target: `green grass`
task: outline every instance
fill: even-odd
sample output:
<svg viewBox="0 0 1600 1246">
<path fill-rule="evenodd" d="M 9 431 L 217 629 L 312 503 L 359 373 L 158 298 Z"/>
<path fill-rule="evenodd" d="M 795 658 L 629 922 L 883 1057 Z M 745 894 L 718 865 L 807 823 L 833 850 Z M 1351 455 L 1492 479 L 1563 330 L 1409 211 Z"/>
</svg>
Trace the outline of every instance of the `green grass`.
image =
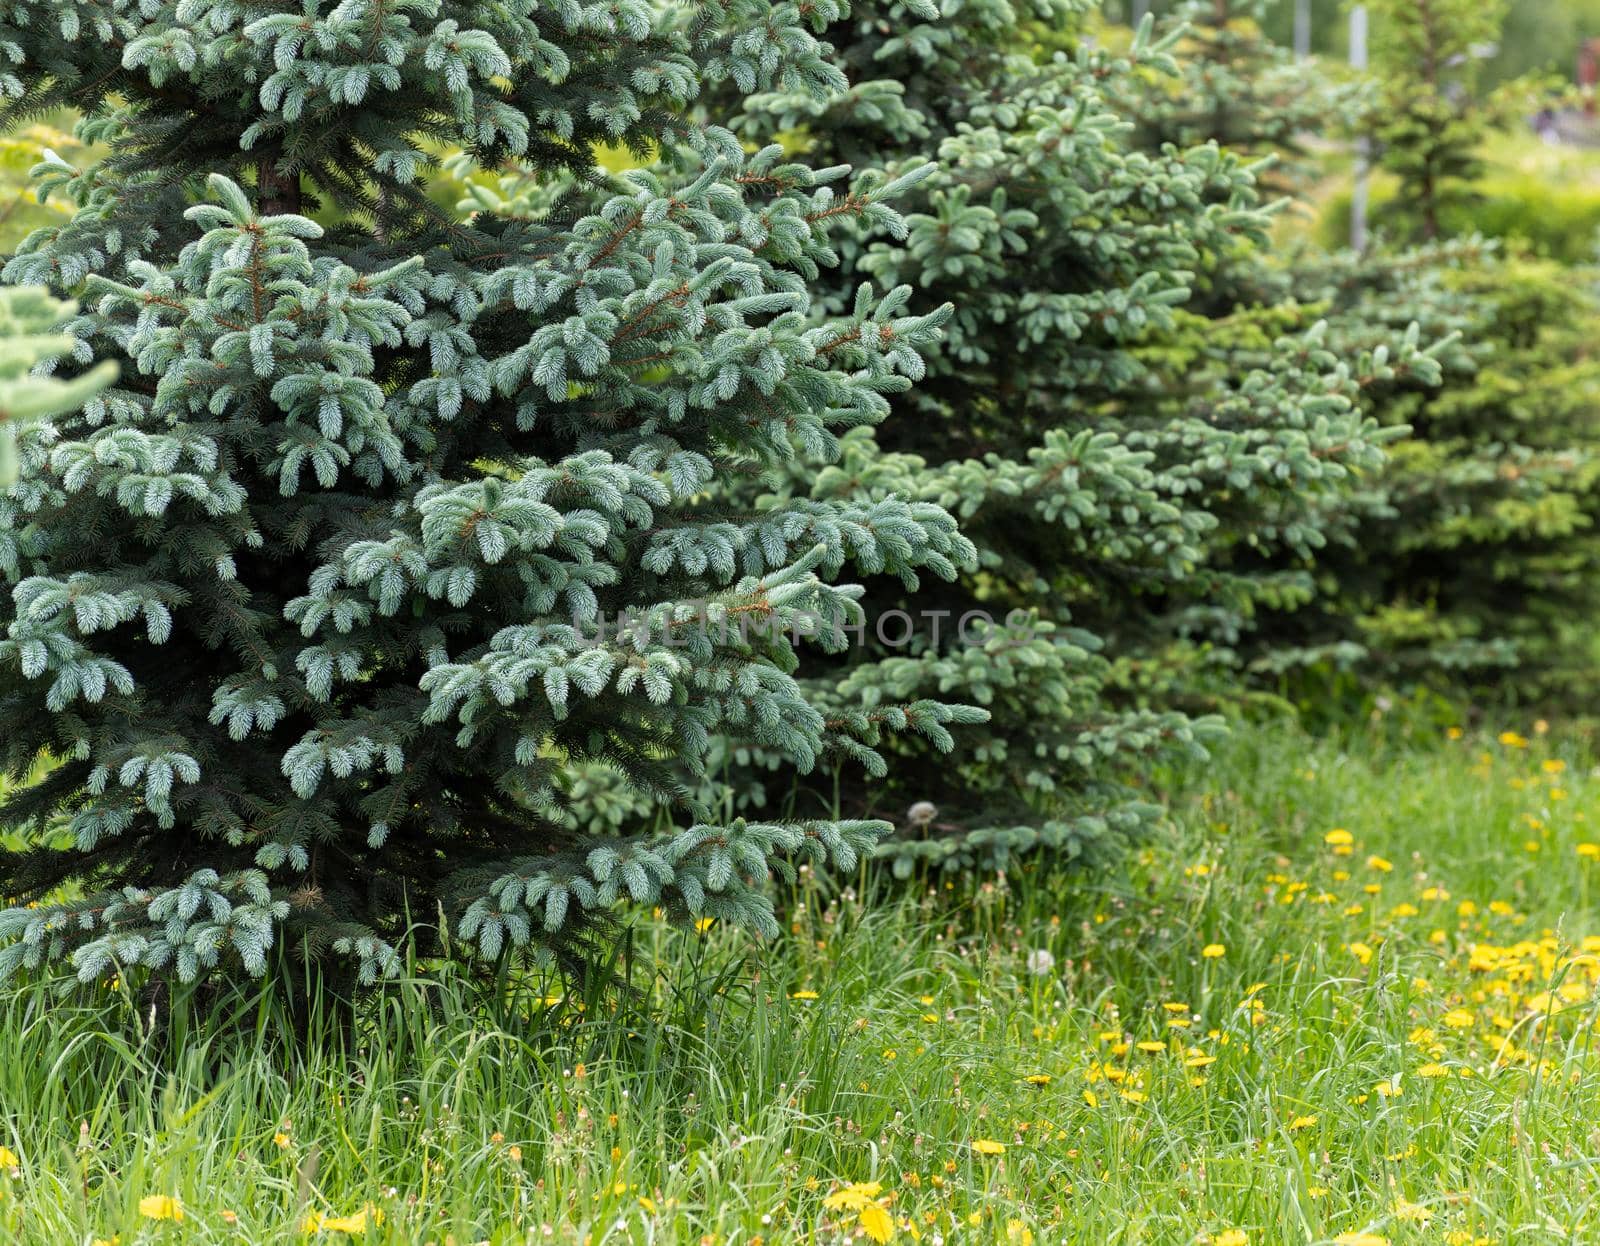
<svg viewBox="0 0 1600 1246">
<path fill-rule="evenodd" d="M 1257 728 L 1177 791 L 1174 831 L 1101 880 L 1021 877 L 869 907 L 809 890 L 786 941 L 761 949 L 731 931 L 675 932 L 646 919 L 636 927 L 631 969 L 645 996 L 627 1010 L 525 999 L 491 1008 L 449 972 L 418 973 L 383 994 L 344 1046 L 327 1036 L 296 1055 L 272 1006 L 245 998 L 144 1034 L 142 1006 L 115 986 L 61 997 L 36 984 L 0 997 L 0 1140 L 20 1162 L 0 1183 L 0 1239 L 22 1242 L 303 1242 L 308 1214 L 350 1216 L 370 1205 L 365 1242 L 834 1242 L 885 1207 L 900 1241 L 982 1242 L 1231 1242 L 1320 1242 L 1363 1231 L 1397 1242 L 1595 1241 L 1600 1140 L 1594 958 L 1569 954 L 1600 933 L 1597 862 L 1578 847 L 1600 839 L 1600 782 L 1573 741 L 1310 742 L 1283 728 Z M 141 1216 L 148 1195 L 177 1199 L 182 1222 Z M 824 1200 L 848 1182 L 878 1182 L 835 1211 Z M 1350 833 L 1348 856 L 1325 841 L 1337 827 Z"/>
</svg>

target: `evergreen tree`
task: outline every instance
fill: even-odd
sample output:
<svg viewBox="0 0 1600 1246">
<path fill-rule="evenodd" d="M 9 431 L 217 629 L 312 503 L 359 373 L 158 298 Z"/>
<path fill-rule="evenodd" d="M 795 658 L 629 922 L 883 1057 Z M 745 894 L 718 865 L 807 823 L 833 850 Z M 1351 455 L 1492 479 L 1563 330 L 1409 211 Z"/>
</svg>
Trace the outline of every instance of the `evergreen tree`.
<svg viewBox="0 0 1600 1246">
<path fill-rule="evenodd" d="M 20 424 L 78 408 L 116 376 L 115 365 L 103 364 L 70 382 L 32 374 L 37 365 L 61 357 L 73 349 L 73 338 L 52 331 L 76 307 L 51 298 L 46 291 L 36 288 L 0 289 L 0 485 L 10 485 L 16 478 L 15 432 Z"/>
<path fill-rule="evenodd" d="M 944 869 L 999 866 L 1035 846 L 1076 858 L 1146 827 L 1160 813 L 1145 781 L 1154 757 L 1199 752 L 1221 724 L 1205 712 L 1232 664 L 1232 646 L 1258 602 L 1308 591 L 1304 569 L 1235 574 L 1220 553 L 1239 543 L 1306 556 L 1322 542 L 1311 500 L 1379 460 L 1381 435 L 1355 405 L 1358 388 L 1377 379 L 1436 367 L 1412 339 L 1343 361 L 1333 355 L 1306 307 L 1240 305 L 1205 290 L 1266 245 L 1271 217 L 1251 162 L 1213 144 L 1135 151 L 1125 99 L 1176 73 L 1173 35 L 1153 40 L 1147 24 L 1122 54 L 1081 36 L 1091 4 L 1048 0 L 1025 6 L 983 1 L 945 7 L 891 2 L 862 5 L 827 30 L 851 87 L 830 99 L 778 90 L 748 98 L 740 127 L 752 139 L 783 132 L 812 159 L 904 170 L 935 149 L 940 169 L 916 188 L 906 243 L 859 228 L 844 239 L 835 306 L 862 277 L 915 288 L 923 307 L 955 303 L 946 346 L 931 362 L 928 382 L 897 398 L 889 420 L 846 436 L 843 461 L 816 471 L 795 470 L 780 502 L 796 496 L 837 504 L 902 496 L 951 508 L 978 547 L 980 571 L 912 597 L 881 577 L 868 583 L 869 620 L 901 610 L 922 621 L 907 639 L 898 618 L 846 662 L 808 667 L 841 720 L 910 698 L 961 694 L 992 711 L 954 764 L 902 746 L 888 781 L 814 790 L 818 805 L 900 819 L 901 834 L 880 849 L 903 875 L 928 862 Z M 736 796 L 787 795 L 786 777 L 762 778 L 763 751 L 734 735 L 726 745 Z"/>
<path fill-rule="evenodd" d="M 1442 384 L 1426 386 L 1404 381 L 1373 387 L 1367 407 L 1384 425 L 1406 429 L 1382 471 L 1364 479 L 1359 489 L 1325 503 L 1330 543 L 1316 561 L 1317 594 L 1290 613 L 1266 616 L 1252 647 L 1256 670 L 1301 693 L 1325 696 L 1343 671 L 1360 676 L 1360 688 L 1429 686 L 1447 694 L 1575 707 L 1594 695 L 1594 642 L 1588 621 L 1600 607 L 1600 361 L 1591 349 L 1600 321 L 1595 275 L 1550 263 L 1500 255 L 1482 241 L 1461 238 L 1410 251 L 1304 258 L 1294 276 L 1303 294 L 1328 306 L 1331 341 L 1357 351 L 1395 317 L 1417 318 L 1431 334 L 1456 336 L 1441 354 Z"/>
<path fill-rule="evenodd" d="M 751 514 L 720 502 L 716 485 L 793 459 L 826 460 L 911 384 L 950 309 L 862 287 L 838 315 L 812 316 L 807 284 L 833 255 L 826 232 L 847 220 L 895 231 L 889 199 L 917 180 L 810 169 L 681 120 L 702 83 L 821 91 L 840 82 L 796 8 L 750 0 L 700 4 L 681 28 L 663 28 L 645 4 L 475 0 L 5 0 L 0 9 L 7 119 L 69 105 L 110 155 L 84 170 L 48 158 L 41 184 L 77 204 L 69 223 L 32 234 L 3 272 L 88 299 L 69 329 L 74 357 L 121 360 L 120 386 L 23 435 L 24 479 L 0 500 L 0 567 L 12 586 L 0 647 L 5 772 L 18 777 L 44 755 L 60 764 L 0 806 L 0 826 L 26 837 L 27 851 L 0 856 L 0 974 L 69 956 L 84 980 L 136 964 L 187 980 L 235 965 L 258 975 L 285 949 L 347 967 L 368 982 L 394 967 L 408 923 L 444 921 L 485 958 L 520 952 L 578 967 L 619 900 L 776 929 L 762 882 L 794 860 L 850 865 L 885 829 L 870 820 L 694 823 L 664 836 L 596 840 L 567 816 L 575 765 L 602 757 L 639 790 L 674 797 L 676 766 L 694 769 L 718 733 L 746 734 L 804 771 L 839 748 L 879 766 L 871 745 L 886 727 L 912 726 L 948 745 L 944 722 L 973 714 L 919 699 L 861 724 L 830 722 L 794 678 L 793 632 L 805 625 L 834 647 L 862 607 L 840 573 L 952 575 L 973 553 L 947 513 L 924 499 L 799 500 Z M 535 219 L 452 221 L 427 198 L 433 152 L 452 143 L 486 165 L 517 156 L 562 189 Z M 675 173 L 600 173 L 594 151 L 672 151 Z"/>
<path fill-rule="evenodd" d="M 1382 426 L 1405 432 L 1379 471 L 1319 500 L 1317 525 L 1330 538 L 1311 566 L 1246 546 L 1234 550 L 1234 569 L 1243 574 L 1308 570 L 1310 590 L 1262 611 L 1240 647 L 1259 678 L 1296 692 L 1304 705 L 1328 705 L 1330 688 L 1427 685 L 1447 693 L 1581 703 L 1593 694 L 1594 650 L 1586 621 L 1599 606 L 1600 365 L 1590 346 L 1600 325 L 1595 273 L 1504 254 L 1471 235 L 1398 249 L 1381 237 L 1367 254 L 1297 251 L 1229 287 L 1319 307 L 1327 322 L 1327 343 L 1341 358 L 1376 349 L 1415 322 L 1439 347 L 1440 376 L 1403 375 L 1372 384 L 1361 404 Z M 1378 79 L 1341 97 L 1386 101 L 1374 113 L 1302 112 L 1305 135 L 1336 133 L 1352 121 L 1379 124 L 1384 158 L 1403 175 L 1390 224 L 1444 230 L 1471 200 L 1472 183 L 1449 180 L 1474 173 L 1482 140 L 1507 99 L 1464 95 L 1479 69 L 1473 45 L 1498 39 L 1497 9 L 1430 3 L 1374 7 Z M 1263 155 L 1277 147 L 1292 162 L 1303 142 L 1280 134 L 1270 90 L 1248 85 L 1251 74 L 1274 84 L 1283 54 L 1260 42 L 1246 62 L 1219 74 L 1198 62 L 1185 66 L 1184 116 L 1196 122 L 1188 138 L 1261 136 Z M 1307 98 L 1328 97 L 1315 64 L 1296 67 Z M 1224 40 L 1199 36 L 1184 46 L 1196 58 L 1227 54 Z M 1187 14 L 1204 29 L 1208 5 Z"/>
<path fill-rule="evenodd" d="M 1399 178 L 1399 191 L 1390 209 L 1391 226 L 1426 242 L 1441 237 L 1445 213 L 1472 199 L 1471 183 L 1483 173 L 1481 146 L 1486 135 L 1506 120 L 1516 83 L 1489 92 L 1484 85 L 1485 52 L 1498 43 L 1508 5 L 1506 0 L 1368 0 L 1375 88 L 1374 108 L 1363 124 L 1374 140 L 1378 165 Z"/>
</svg>

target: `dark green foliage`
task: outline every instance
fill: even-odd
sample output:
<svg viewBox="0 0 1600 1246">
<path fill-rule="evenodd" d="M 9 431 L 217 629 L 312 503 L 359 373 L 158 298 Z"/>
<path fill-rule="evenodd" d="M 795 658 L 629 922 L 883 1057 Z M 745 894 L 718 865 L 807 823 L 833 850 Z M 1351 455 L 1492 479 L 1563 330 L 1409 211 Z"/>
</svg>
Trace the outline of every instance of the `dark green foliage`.
<svg viewBox="0 0 1600 1246">
<path fill-rule="evenodd" d="M 0 825 L 27 838 L 28 851 L 0 856 L 0 973 L 69 956 L 85 980 L 134 964 L 190 978 L 233 965 L 261 973 L 275 947 L 340 961 L 368 981 L 398 965 L 395 943 L 414 922 L 448 925 L 486 959 L 517 951 L 577 965 L 612 905 L 627 899 L 776 930 L 763 883 L 795 860 L 850 866 L 885 828 L 868 820 L 715 823 L 705 817 L 666 835 L 598 840 L 569 813 L 580 764 L 603 759 L 633 790 L 673 800 L 720 733 L 742 733 L 804 772 L 840 750 L 878 765 L 872 744 L 887 724 L 912 722 L 938 735 L 956 711 L 924 701 L 861 730 L 828 721 L 794 678 L 792 631 L 804 622 L 831 648 L 862 609 L 842 574 L 952 575 L 973 553 L 937 505 L 884 497 L 735 510 L 712 487 L 798 458 L 823 463 L 910 384 L 949 309 L 862 289 L 838 315 L 813 315 L 807 283 L 830 258 L 830 227 L 900 228 L 886 201 L 922 174 L 844 181 L 680 120 L 703 82 L 809 91 L 842 85 L 794 9 L 753 0 L 697 5 L 666 29 L 648 5 L 496 0 L 2 0 L 3 120 L 70 105 L 110 157 L 84 170 L 47 158 L 40 186 L 76 203 L 71 221 L 30 236 L 4 275 L 82 295 L 72 355 L 121 360 L 122 385 L 23 436 L 24 480 L 0 499 L 0 569 L 12 587 L 0 616 L 0 704 L 6 773 L 18 778 L 46 755 L 60 764 L 0 806 Z M 454 221 L 434 209 L 424 180 L 441 143 L 526 162 L 548 194 L 533 218 Z M 596 143 L 672 153 L 673 172 L 606 175 L 592 165 Z"/>
</svg>

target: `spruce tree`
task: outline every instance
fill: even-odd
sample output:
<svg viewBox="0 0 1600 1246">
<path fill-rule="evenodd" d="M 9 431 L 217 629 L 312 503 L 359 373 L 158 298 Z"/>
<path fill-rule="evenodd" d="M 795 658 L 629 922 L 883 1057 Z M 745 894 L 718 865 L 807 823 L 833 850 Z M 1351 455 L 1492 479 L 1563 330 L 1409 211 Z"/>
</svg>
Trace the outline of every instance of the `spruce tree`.
<svg viewBox="0 0 1600 1246">
<path fill-rule="evenodd" d="M 844 460 L 819 471 L 795 470 L 782 497 L 838 503 L 903 496 L 951 508 L 979 549 L 979 571 L 911 597 L 882 577 L 868 583 L 869 619 L 903 611 L 921 622 L 909 634 L 897 618 L 845 661 L 807 667 L 841 719 L 917 697 L 963 695 L 992 712 L 953 763 L 903 745 L 886 783 L 798 784 L 799 800 L 898 819 L 902 832 L 879 850 L 901 872 L 999 867 L 1035 847 L 1075 860 L 1148 827 L 1161 813 L 1147 780 L 1156 758 L 1203 752 L 1242 628 L 1259 603 L 1307 592 L 1304 570 L 1236 573 L 1219 553 L 1239 543 L 1306 556 L 1322 542 L 1311 500 L 1377 463 L 1383 436 L 1356 407 L 1362 384 L 1435 365 L 1410 339 L 1347 360 L 1334 356 L 1308 307 L 1218 302 L 1206 289 L 1267 245 L 1272 216 L 1252 161 L 1209 143 L 1139 152 L 1126 99 L 1141 90 L 1171 91 L 1177 34 L 1155 39 L 1147 23 L 1124 53 L 1083 36 L 1093 5 L 1052 0 L 1023 7 L 981 1 L 943 10 L 892 2 L 862 5 L 826 30 L 851 86 L 831 99 L 778 90 L 749 97 L 739 126 L 750 141 L 782 132 L 811 159 L 883 166 L 893 175 L 935 150 L 940 169 L 915 189 L 905 243 L 862 227 L 843 239 L 834 305 L 862 278 L 914 288 L 921 307 L 955 303 L 946 346 L 931 360 L 929 381 L 898 397 L 887 421 L 847 436 Z M 735 735 L 724 744 L 737 798 L 791 799 L 789 776 L 764 772 L 764 750 Z"/>
<path fill-rule="evenodd" d="M 1183 114 L 1196 125 L 1189 138 L 1260 136 L 1262 155 L 1277 150 L 1289 168 L 1309 137 L 1333 138 L 1351 126 L 1374 126 L 1374 147 L 1402 178 L 1375 244 L 1364 254 L 1298 248 L 1249 278 L 1263 297 L 1317 306 L 1327 322 L 1327 343 L 1344 358 L 1377 348 L 1413 323 L 1438 346 L 1439 375 L 1399 374 L 1366 387 L 1361 404 L 1383 427 L 1405 431 L 1380 470 L 1319 499 L 1317 525 L 1329 538 L 1312 565 L 1242 545 L 1233 551 L 1234 570 L 1254 576 L 1271 570 L 1306 573 L 1308 591 L 1261 610 L 1239 647 L 1247 665 L 1267 687 L 1290 690 L 1303 705 L 1328 707 L 1333 691 L 1426 686 L 1450 695 L 1581 705 L 1594 694 L 1594 646 L 1586 621 L 1600 605 L 1600 440 L 1600 365 L 1589 346 L 1600 323 L 1595 274 L 1506 253 L 1470 234 L 1407 247 L 1405 236 L 1469 221 L 1473 188 L 1474 175 L 1482 142 L 1517 86 L 1469 94 L 1483 47 L 1499 38 L 1497 6 L 1373 5 L 1375 80 L 1333 88 L 1321 82 L 1320 64 L 1295 67 L 1305 97 L 1372 101 L 1375 107 L 1300 113 L 1300 136 L 1281 134 L 1270 90 L 1248 82 L 1276 83 L 1285 54 L 1259 39 L 1243 60 L 1238 44 L 1199 34 L 1185 43 Z M 1196 5 L 1187 15 L 1203 31 L 1211 5 Z M 1227 73 L 1200 61 L 1233 50 Z"/>
<path fill-rule="evenodd" d="M 862 286 L 836 315 L 814 315 L 808 290 L 842 222 L 898 229 L 889 199 L 915 181 L 808 168 L 682 119 L 704 83 L 810 91 L 842 85 L 796 8 L 750 0 L 703 4 L 670 29 L 644 3 L 543 5 L 536 0 L 7 0 L 0 8 L 6 121 L 67 105 L 110 156 L 82 170 L 48 158 L 41 184 L 77 204 L 71 221 L 30 236 L 3 275 L 81 296 L 72 356 L 120 361 L 120 385 L 23 436 L 24 479 L 0 500 L 0 567 L 12 586 L 0 642 L 0 710 L 8 775 L 54 758 L 48 777 L 0 805 L 0 827 L 25 836 L 27 850 L 0 856 L 0 974 L 69 957 L 84 980 L 135 965 L 189 979 L 294 953 L 374 979 L 395 967 L 404 933 L 447 927 L 485 959 L 518 952 L 581 968 L 612 907 L 625 900 L 776 930 L 762 883 L 797 860 L 850 866 L 885 829 L 871 820 L 691 823 L 664 835 L 597 839 L 568 815 L 575 767 L 602 758 L 638 790 L 676 799 L 678 767 L 694 772 L 719 733 L 748 735 L 804 772 L 840 748 L 877 765 L 872 740 L 907 724 L 941 739 L 957 711 L 923 699 L 863 723 L 829 721 L 793 677 L 797 629 L 837 647 L 862 606 L 842 573 L 952 575 L 972 554 L 947 513 L 923 498 L 800 499 L 754 513 L 728 506 L 716 486 L 797 458 L 825 461 L 911 384 L 950 309 Z M 427 198 L 434 153 L 454 144 L 486 166 L 517 157 L 556 188 L 533 219 L 453 221 Z M 674 173 L 598 171 L 598 146 L 672 155 Z"/>
<path fill-rule="evenodd" d="M 1256 671 L 1309 703 L 1356 677 L 1355 689 L 1430 687 L 1451 697 L 1577 708 L 1595 693 L 1592 617 L 1600 605 L 1600 370 L 1591 347 L 1600 322 L 1595 277 L 1550 262 L 1501 255 L 1480 239 L 1449 239 L 1418 249 L 1302 258 L 1293 277 L 1304 296 L 1325 300 L 1332 342 L 1357 351 L 1396 316 L 1419 320 L 1434 335 L 1455 335 L 1439 356 L 1443 371 L 1438 385 L 1402 380 L 1372 387 L 1366 408 L 1386 426 L 1405 429 L 1383 468 L 1346 496 L 1326 499 L 1323 516 L 1331 539 L 1316 561 L 1316 593 L 1290 611 L 1264 614 L 1249 647 Z"/>
<path fill-rule="evenodd" d="M 1368 0 L 1375 89 L 1372 110 L 1364 124 L 1373 139 L 1379 166 L 1399 178 L 1399 190 L 1387 213 L 1390 227 L 1422 241 L 1438 239 L 1445 231 L 1445 216 L 1473 200 L 1472 182 L 1484 172 L 1481 146 L 1488 133 L 1507 119 L 1515 83 L 1490 91 L 1485 88 L 1485 53 L 1499 43 L 1508 0 Z"/>
</svg>

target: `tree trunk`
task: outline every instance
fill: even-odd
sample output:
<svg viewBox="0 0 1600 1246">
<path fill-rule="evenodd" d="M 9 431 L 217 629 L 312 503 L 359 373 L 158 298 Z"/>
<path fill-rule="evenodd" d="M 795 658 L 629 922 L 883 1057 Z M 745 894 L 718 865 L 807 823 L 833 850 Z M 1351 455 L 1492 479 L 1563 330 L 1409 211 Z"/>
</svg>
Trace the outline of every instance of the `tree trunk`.
<svg viewBox="0 0 1600 1246">
<path fill-rule="evenodd" d="M 258 209 L 262 215 L 300 214 L 302 205 L 302 195 L 298 171 L 286 174 L 280 172 L 272 157 L 261 159 L 257 166 L 257 197 Z"/>
</svg>

